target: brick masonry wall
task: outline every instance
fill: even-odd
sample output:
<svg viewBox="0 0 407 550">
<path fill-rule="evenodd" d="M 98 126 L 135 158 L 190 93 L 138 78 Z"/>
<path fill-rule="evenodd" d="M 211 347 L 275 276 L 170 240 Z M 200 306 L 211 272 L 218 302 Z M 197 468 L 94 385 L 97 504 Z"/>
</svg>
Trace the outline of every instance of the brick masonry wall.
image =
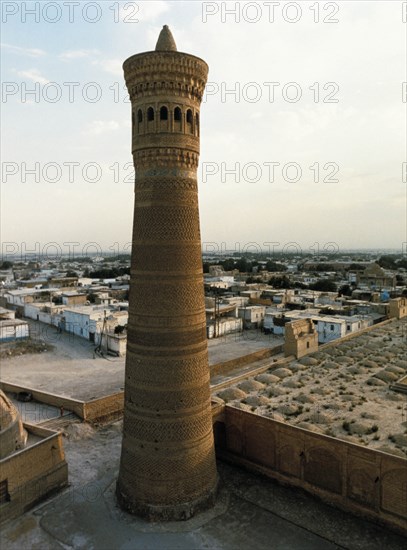
<svg viewBox="0 0 407 550">
<path fill-rule="evenodd" d="M 238 357 L 231 360 L 215 364 L 210 367 L 211 376 L 215 376 L 221 374 L 225 374 L 239 367 L 246 365 L 255 361 L 266 359 L 283 351 L 283 345 L 279 345 L 272 348 L 266 348 L 241 357 Z"/>
<path fill-rule="evenodd" d="M 103 421 L 110 420 L 121 417 L 123 415 L 124 403 L 124 392 L 119 392 L 114 394 L 84 403 L 84 421 Z"/>
<path fill-rule="evenodd" d="M 64 454 L 62 442 L 62 435 L 48 430 L 32 428 L 33 433 L 39 436 L 40 432 L 47 438 L 0 461 L 0 481 L 7 480 L 9 500 L 0 506 L 0 522 L 16 517 L 54 492 L 67 485 L 68 481 L 68 469 Z M 25 425 L 30 432 L 29 426 Z"/>
<path fill-rule="evenodd" d="M 54 406 L 58 408 L 62 406 L 67 410 L 71 411 L 81 418 L 84 418 L 84 414 L 83 410 L 84 406 L 84 402 L 66 397 L 55 394 L 40 391 L 36 389 L 5 382 L 0 382 L 0 388 L 6 393 L 13 393 L 17 394 L 20 392 L 28 392 L 33 395 L 33 399 L 39 402 Z"/>
<path fill-rule="evenodd" d="M 407 535 L 407 461 L 401 458 L 322 435 L 314 433 L 226 405 L 223 416 L 219 416 L 214 428 L 218 455 L 232 462 L 262 473 L 283 483 L 301 488 L 343 509 L 380 522 Z"/>
<path fill-rule="evenodd" d="M 5 429 L 0 431 L 0 459 L 4 458 L 16 449 L 16 444 L 20 439 L 20 420 L 16 417 Z"/>
</svg>

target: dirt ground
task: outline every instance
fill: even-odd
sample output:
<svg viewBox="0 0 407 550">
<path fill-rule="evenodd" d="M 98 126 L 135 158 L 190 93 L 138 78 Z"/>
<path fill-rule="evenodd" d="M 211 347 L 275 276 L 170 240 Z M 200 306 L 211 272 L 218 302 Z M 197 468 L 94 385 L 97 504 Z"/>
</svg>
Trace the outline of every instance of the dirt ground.
<svg viewBox="0 0 407 550">
<path fill-rule="evenodd" d="M 49 351 L 9 356 L 1 361 L 1 380 L 81 400 L 88 400 L 122 391 L 124 387 L 124 377 L 125 357 L 101 357 L 94 352 L 94 344 L 84 339 L 68 333 L 58 333 L 56 328 L 42 323 L 29 320 L 32 339 L 38 343 L 39 349 L 49 347 Z M 281 338 L 263 334 L 258 329 L 209 340 L 208 347 L 210 365 L 236 358 L 269 347 L 273 347 L 281 343 Z"/>
</svg>

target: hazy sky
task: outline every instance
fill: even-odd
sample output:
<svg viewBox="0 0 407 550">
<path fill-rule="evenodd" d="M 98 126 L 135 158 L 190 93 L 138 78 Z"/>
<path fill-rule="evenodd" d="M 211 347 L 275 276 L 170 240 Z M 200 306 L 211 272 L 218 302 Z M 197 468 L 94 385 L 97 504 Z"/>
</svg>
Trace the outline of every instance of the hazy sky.
<svg viewBox="0 0 407 550">
<path fill-rule="evenodd" d="M 208 249 L 225 243 L 228 249 L 253 243 L 299 243 L 303 250 L 333 242 L 344 248 L 380 247 L 401 249 L 406 238 L 406 178 L 401 175 L 406 156 L 406 104 L 402 89 L 406 78 L 406 27 L 402 2 L 381 1 L 301 2 L 105 2 L 2 2 L 2 133 L 1 241 L 22 249 L 52 250 L 46 243 L 76 242 L 77 252 L 93 241 L 102 247 L 123 250 L 131 239 L 133 203 L 130 108 L 123 86 L 122 62 L 133 54 L 154 49 L 162 24 L 170 25 L 179 50 L 201 56 L 210 66 L 206 98 L 201 110 L 201 165 L 198 173 L 202 239 Z"/>
</svg>

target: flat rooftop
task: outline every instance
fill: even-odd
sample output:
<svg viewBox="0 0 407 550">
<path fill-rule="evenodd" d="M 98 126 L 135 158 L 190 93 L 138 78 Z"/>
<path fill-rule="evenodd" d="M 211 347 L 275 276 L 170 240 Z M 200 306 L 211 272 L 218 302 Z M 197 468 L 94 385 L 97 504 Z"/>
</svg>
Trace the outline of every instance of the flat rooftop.
<svg viewBox="0 0 407 550">
<path fill-rule="evenodd" d="M 96 431 L 86 424 L 71 425 L 64 440 L 65 455 L 69 466 L 69 486 L 64 491 L 2 527 L 0 542 L 2 548 L 9 550 L 28 548 L 51 550 L 66 548 L 108 550 L 116 549 L 153 550 L 199 550 L 203 549 L 232 550 L 247 548 L 259 550 L 335 550 L 349 547 L 353 550 L 405 550 L 405 539 L 375 524 L 347 514 L 295 489 L 281 486 L 271 480 L 246 472 L 242 469 L 219 462 L 220 489 L 217 501 L 213 508 L 187 521 L 163 524 L 149 523 L 121 511 L 117 506 L 114 494 L 119 465 L 122 433 L 122 423 L 118 422 Z"/>
<path fill-rule="evenodd" d="M 407 403 L 405 394 L 396 392 L 390 387 L 407 374 L 407 318 L 400 320 L 394 320 L 352 337 L 321 347 L 317 352 L 276 367 L 217 392 L 217 396 L 233 406 L 319 433 L 407 458 Z"/>
</svg>

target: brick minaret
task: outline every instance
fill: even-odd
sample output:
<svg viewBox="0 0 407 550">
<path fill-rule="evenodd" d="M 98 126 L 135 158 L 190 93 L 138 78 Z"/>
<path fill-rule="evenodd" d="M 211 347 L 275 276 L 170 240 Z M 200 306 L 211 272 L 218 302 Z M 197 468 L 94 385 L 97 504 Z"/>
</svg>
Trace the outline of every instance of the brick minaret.
<svg viewBox="0 0 407 550">
<path fill-rule="evenodd" d="M 125 401 L 122 452 L 117 491 L 119 502 L 127 510 L 150 519 L 165 520 L 185 519 L 214 501 L 217 482 L 210 398 L 197 185 L 197 169 L 199 157 L 200 105 L 207 79 L 208 67 L 204 61 L 192 55 L 178 52 L 171 31 L 164 25 L 154 51 L 134 55 L 125 61 L 123 68 L 132 106 L 132 150 L 136 172 L 127 356 L 125 376 Z"/>
</svg>

